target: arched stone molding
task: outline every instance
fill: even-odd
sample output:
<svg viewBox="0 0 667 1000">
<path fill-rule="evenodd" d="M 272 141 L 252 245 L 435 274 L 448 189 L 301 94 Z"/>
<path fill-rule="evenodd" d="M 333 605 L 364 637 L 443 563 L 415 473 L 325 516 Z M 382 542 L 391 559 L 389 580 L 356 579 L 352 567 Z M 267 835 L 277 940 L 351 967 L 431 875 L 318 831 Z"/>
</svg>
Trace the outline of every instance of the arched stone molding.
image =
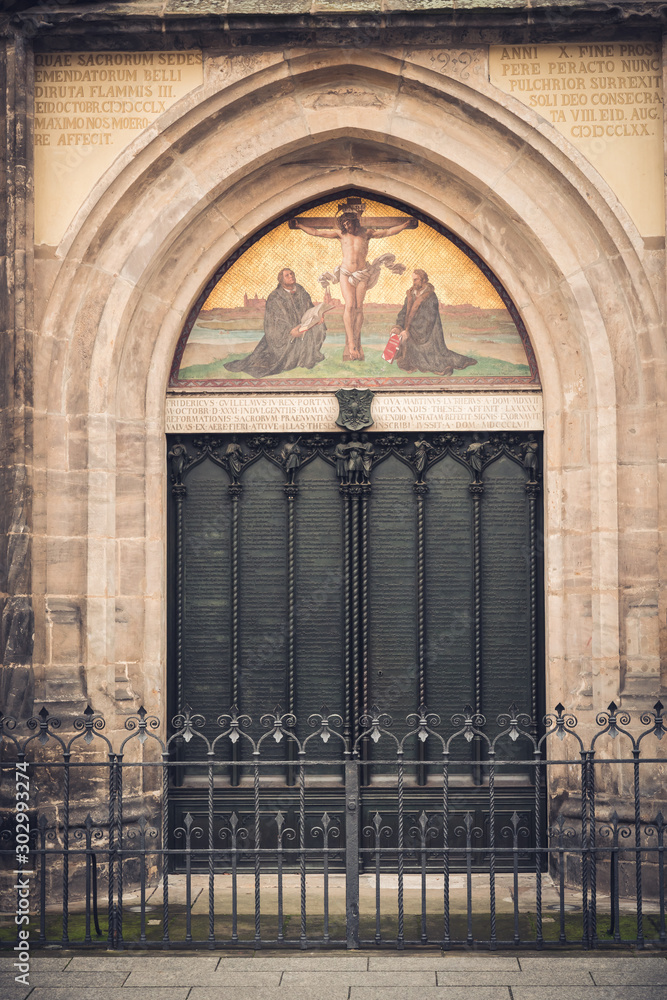
<svg viewBox="0 0 667 1000">
<path fill-rule="evenodd" d="M 412 204 L 458 233 L 492 267 L 518 306 L 532 337 L 543 381 L 547 427 L 546 517 L 548 704 L 558 698 L 578 708 L 617 697 L 623 684 L 619 652 L 627 610 L 655 597 L 658 587 L 657 415 L 665 362 L 658 312 L 637 233 L 611 193 L 572 150 L 563 151 L 509 98 L 500 104 L 480 81 L 476 89 L 390 54 L 334 52 L 274 60 L 267 55 L 245 75 L 221 80 L 210 67 L 205 87 L 176 106 L 123 156 L 89 199 L 58 252 L 63 256 L 42 324 L 36 379 L 38 433 L 35 559 L 42 591 L 37 607 L 50 637 L 61 628 L 60 638 L 43 651 L 42 694 L 81 689 L 77 663 L 86 663 L 88 694 L 95 701 L 139 698 L 161 710 L 164 685 L 164 395 L 172 353 L 185 316 L 217 264 L 263 224 L 309 199 L 355 186 Z"/>
</svg>

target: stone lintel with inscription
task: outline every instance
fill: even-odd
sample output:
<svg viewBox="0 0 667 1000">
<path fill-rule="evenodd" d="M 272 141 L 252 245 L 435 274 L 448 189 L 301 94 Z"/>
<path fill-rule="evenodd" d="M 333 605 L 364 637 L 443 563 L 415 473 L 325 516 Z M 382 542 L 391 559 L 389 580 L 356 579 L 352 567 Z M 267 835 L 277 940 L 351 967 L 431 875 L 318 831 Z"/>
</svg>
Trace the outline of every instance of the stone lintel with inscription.
<svg viewBox="0 0 667 1000">
<path fill-rule="evenodd" d="M 173 395 L 166 398 L 166 433 L 200 433 L 297 431 L 301 432 L 342 433 L 336 422 L 339 409 L 335 394 L 304 395 L 222 396 Z M 480 430 L 543 430 L 542 396 L 538 393 L 475 393 L 462 394 L 378 394 L 373 401 L 373 431 Z"/>
</svg>

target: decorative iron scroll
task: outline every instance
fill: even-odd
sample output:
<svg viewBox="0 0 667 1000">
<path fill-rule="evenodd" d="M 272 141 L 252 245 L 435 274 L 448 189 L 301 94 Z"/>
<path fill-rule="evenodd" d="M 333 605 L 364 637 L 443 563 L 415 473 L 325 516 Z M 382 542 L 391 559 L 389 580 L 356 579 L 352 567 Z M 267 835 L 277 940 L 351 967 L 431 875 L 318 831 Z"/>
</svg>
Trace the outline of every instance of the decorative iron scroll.
<svg viewBox="0 0 667 1000">
<path fill-rule="evenodd" d="M 511 705 L 492 726 L 469 705 L 446 721 L 423 705 L 400 725 L 374 705 L 355 722 L 356 738 L 344 736 L 344 717 L 325 708 L 307 718 L 308 736 L 296 736 L 297 718 L 279 706 L 256 721 L 232 708 L 210 725 L 186 705 L 164 733 L 161 721 L 143 708 L 125 719 L 124 729 L 107 737 L 104 717 L 90 708 L 66 726 L 44 708 L 24 725 L 0 714 L 2 789 L 15 786 L 14 774 L 30 774 L 29 843 L 14 833 L 17 808 L 4 808 L 0 846 L 6 872 L 21 858 L 39 899 L 33 942 L 44 945 L 122 947 L 244 946 L 283 943 L 298 947 L 345 942 L 352 948 L 374 944 L 464 946 L 597 947 L 601 944 L 665 947 L 665 818 L 655 803 L 665 762 L 663 705 L 659 701 L 636 721 L 612 703 L 584 726 L 560 704 L 541 721 Z M 486 744 L 486 806 L 483 816 L 459 807 L 454 773 L 464 747 L 476 738 Z M 412 743 L 435 744 L 439 758 L 438 804 L 418 805 L 407 781 L 406 751 Z M 206 794 L 186 813 L 176 813 L 170 774 L 182 766 L 177 748 L 184 743 L 198 747 L 196 766 L 206 778 Z M 262 782 L 263 767 L 274 764 L 268 746 L 292 742 L 297 788 L 276 807 L 275 791 Z M 330 812 L 311 808 L 317 794 L 307 777 L 323 765 L 317 746 L 326 748 L 328 765 L 337 773 L 345 767 L 344 801 Z M 531 774 L 533 808 L 515 807 L 495 783 L 517 760 L 508 750 L 520 743 Z M 392 795 L 383 811 L 364 815 L 360 773 L 381 764 L 392 767 Z M 235 789 L 221 798 L 215 778 L 229 765 L 239 742 L 248 746 L 250 782 L 244 798 Z M 345 865 L 347 915 L 345 921 L 330 909 L 331 870 Z M 375 880 L 375 905 L 360 914 L 360 872 L 363 867 Z M 451 903 L 451 871 L 459 867 L 465 874 L 465 913 Z M 208 871 L 208 892 L 203 914 L 193 911 L 193 878 Z M 387 871 L 397 875 L 397 909 L 388 914 L 380 883 Z M 480 894 L 472 891 L 472 872 L 488 881 L 490 910 L 479 909 Z M 635 877 L 624 889 L 636 912 L 621 917 L 621 869 Z M 285 904 L 284 879 L 297 878 L 300 902 Z M 419 874 L 421 891 L 405 897 L 405 869 Z M 519 900 L 518 879 L 532 869 L 535 890 Z M 97 913 L 97 880 L 108 880 L 108 904 Z M 0 947 L 12 951 L 18 939 L 15 926 L 0 934 Z M 509 913 L 496 906 L 496 888 L 513 895 Z M 381 761 L 363 761 L 364 741 L 381 749 Z M 321 906 L 307 890 L 311 876 L 325 889 Z M 238 889 L 254 885 L 251 907 L 244 906 Z M 262 880 L 268 873 L 277 881 L 277 899 Z M 602 903 L 596 889 L 603 880 L 610 896 Z M 609 808 L 609 787 L 616 787 L 616 806 Z M 559 796 L 544 800 L 556 781 Z M 130 924 L 129 915 L 137 909 L 140 921 Z M 172 877 L 174 862 L 185 874 Z M 597 790 L 604 771 L 606 788 Z"/>
<path fill-rule="evenodd" d="M 528 496 L 538 494 L 540 486 L 538 435 L 507 432 L 468 433 L 402 434 L 384 433 L 370 436 L 353 429 L 350 434 L 332 435 L 319 434 L 291 435 L 268 434 L 228 435 L 194 435 L 176 436 L 169 452 L 172 493 L 183 484 L 189 470 L 207 458 L 226 470 L 233 486 L 240 483 L 245 469 L 263 456 L 286 471 L 286 486 L 298 482 L 298 470 L 318 457 L 335 467 L 342 485 L 368 485 L 372 468 L 393 453 L 415 472 L 415 487 L 427 485 L 426 472 L 447 454 L 470 471 L 471 489 L 483 486 L 482 477 L 484 470 L 501 457 L 506 456 L 526 470 Z M 355 422 L 366 417 L 355 409 Z M 350 451 L 359 452 L 353 455 L 350 463 Z"/>
</svg>

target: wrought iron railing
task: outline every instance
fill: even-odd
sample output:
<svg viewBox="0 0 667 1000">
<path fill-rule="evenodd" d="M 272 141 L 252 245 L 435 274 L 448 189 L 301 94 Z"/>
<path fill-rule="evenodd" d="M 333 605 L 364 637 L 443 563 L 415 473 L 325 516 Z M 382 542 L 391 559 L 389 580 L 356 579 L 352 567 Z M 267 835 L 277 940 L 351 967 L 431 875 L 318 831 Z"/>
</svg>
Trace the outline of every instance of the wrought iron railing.
<svg viewBox="0 0 667 1000">
<path fill-rule="evenodd" d="M 37 944 L 128 947 L 332 945 L 345 946 L 467 945 L 595 948 L 606 944 L 665 945 L 664 815 L 666 749 L 663 707 L 660 702 L 639 718 L 640 730 L 613 704 L 584 726 L 560 704 L 539 728 L 513 705 L 492 724 L 468 707 L 445 724 L 422 706 L 398 733 L 389 717 L 375 709 L 360 718 L 356 740 L 345 734 L 341 717 L 324 711 L 307 719 L 309 735 L 304 735 L 294 716 L 276 709 L 254 724 L 234 708 L 212 726 L 188 709 L 172 721 L 171 736 L 160 738 L 160 721 L 141 708 L 113 738 L 105 734 L 105 720 L 90 708 L 72 722 L 73 735 L 61 735 L 61 723 L 44 709 L 23 727 L 0 715 L 3 898 L 0 946 L 15 948 L 21 929 Z M 106 884 L 104 912 L 98 913 L 98 885 Z"/>
</svg>

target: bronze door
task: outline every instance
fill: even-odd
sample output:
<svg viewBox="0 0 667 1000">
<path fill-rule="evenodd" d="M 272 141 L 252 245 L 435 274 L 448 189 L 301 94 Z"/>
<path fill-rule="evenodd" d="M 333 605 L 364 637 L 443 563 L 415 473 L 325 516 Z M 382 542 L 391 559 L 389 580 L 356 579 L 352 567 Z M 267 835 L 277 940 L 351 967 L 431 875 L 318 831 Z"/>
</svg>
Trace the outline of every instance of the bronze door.
<svg viewBox="0 0 667 1000">
<path fill-rule="evenodd" d="M 325 707 L 342 718 L 341 732 L 354 741 L 360 717 L 374 706 L 400 721 L 424 704 L 441 718 L 444 731 L 466 705 L 493 718 L 513 704 L 536 720 L 542 716 L 542 646 L 540 434 L 430 434 L 406 436 L 370 433 L 360 442 L 331 435 L 250 435 L 171 438 L 168 443 L 170 476 L 169 697 L 172 716 L 186 705 L 207 718 L 206 733 L 216 735 L 216 718 L 235 705 L 258 725 L 261 716 L 278 706 L 295 716 L 297 737 L 308 734 L 308 717 Z M 469 767 L 459 766 L 461 796 L 471 803 L 484 780 L 483 750 L 476 739 L 468 747 Z M 431 787 L 429 753 L 417 748 L 406 775 L 415 796 Z M 237 762 L 217 782 L 222 797 L 241 793 L 245 761 L 240 749 Z M 285 744 L 273 747 L 276 782 L 292 783 Z M 322 801 L 332 807 L 342 787 L 339 773 L 330 769 L 322 783 Z M 382 796 L 382 767 L 364 796 L 368 816 Z M 188 802 L 187 753 L 185 746 L 180 792 Z M 362 749 L 373 760 L 372 745 Z"/>
</svg>

